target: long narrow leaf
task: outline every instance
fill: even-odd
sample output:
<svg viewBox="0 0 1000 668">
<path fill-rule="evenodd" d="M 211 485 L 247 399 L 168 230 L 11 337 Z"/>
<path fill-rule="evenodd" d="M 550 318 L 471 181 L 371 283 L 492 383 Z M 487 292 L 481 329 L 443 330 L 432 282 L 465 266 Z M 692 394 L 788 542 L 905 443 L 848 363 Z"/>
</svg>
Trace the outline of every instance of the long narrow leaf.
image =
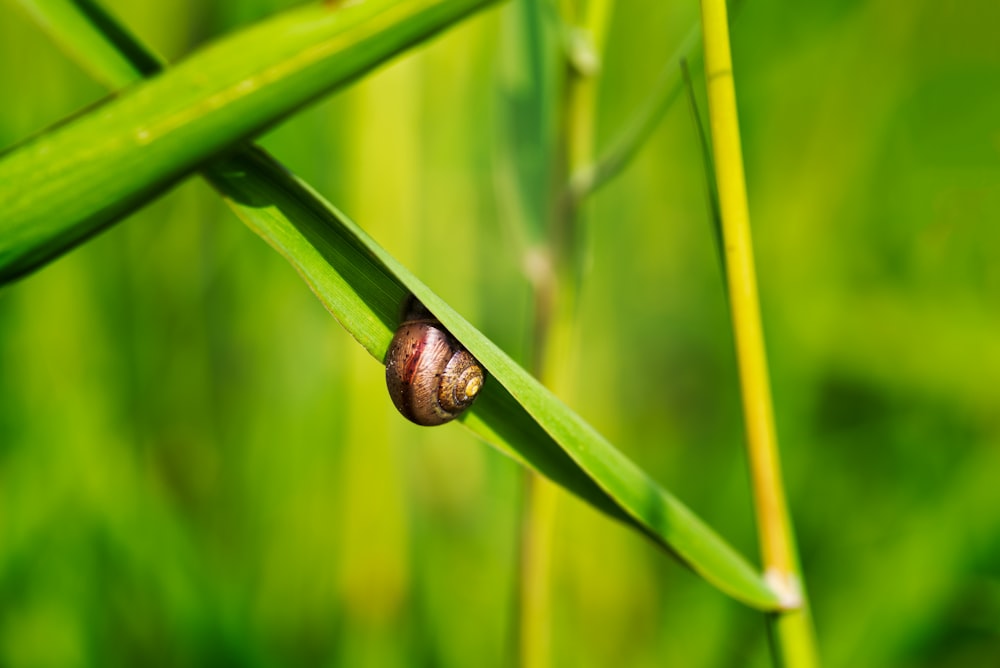
<svg viewBox="0 0 1000 668">
<path fill-rule="evenodd" d="M 758 608 L 775 609 L 778 599 L 749 564 L 682 505 L 661 488 L 383 250 L 367 234 L 262 151 L 248 147 L 205 167 L 205 174 L 245 222 L 287 258 L 330 311 L 377 360 L 382 361 L 398 317 L 400 303 L 409 291 L 417 295 L 483 363 L 497 382 L 488 382 L 475 407 L 460 420 L 469 428 L 522 463 L 532 467 L 615 518 L 629 522 L 725 592 Z"/>
<path fill-rule="evenodd" d="M 79 64 L 100 82 L 113 90 L 122 88 L 143 78 L 159 73 L 163 68 L 162 60 L 121 27 L 100 5 L 92 0 L 22 0 L 19 5 Z"/>
<path fill-rule="evenodd" d="M 365 232 L 300 181 L 280 168 L 259 152 L 249 152 L 211 168 L 210 179 L 227 196 L 240 205 L 238 211 L 245 221 L 291 262 L 330 311 L 375 358 L 382 362 L 394 329 L 402 301 L 408 292 L 415 294 L 482 363 L 496 382 L 487 383 L 475 407 L 461 418 L 467 426 L 508 453 L 614 517 L 628 520 L 720 589 L 755 607 L 774 609 L 779 600 L 752 567 L 687 508 L 657 484 L 379 246 Z"/>
<path fill-rule="evenodd" d="M 349 82 L 408 47 L 423 40 L 493 0 L 370 0 L 338 8 L 320 3 L 284 13 L 215 43 L 163 74 L 130 89 L 90 113 L 33 139 L 0 159 L 0 201 L 5 203 L 0 223 L 0 283 L 10 281 L 49 261 L 160 193 L 209 158 L 272 125 L 320 95 Z"/>
</svg>

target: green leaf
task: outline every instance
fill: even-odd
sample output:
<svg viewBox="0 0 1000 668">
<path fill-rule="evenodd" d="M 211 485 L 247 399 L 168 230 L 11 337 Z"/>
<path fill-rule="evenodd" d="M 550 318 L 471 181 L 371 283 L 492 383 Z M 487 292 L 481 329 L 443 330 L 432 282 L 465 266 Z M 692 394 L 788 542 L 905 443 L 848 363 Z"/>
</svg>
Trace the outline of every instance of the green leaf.
<svg viewBox="0 0 1000 668">
<path fill-rule="evenodd" d="M 22 0 L 19 4 L 41 26 L 68 55 L 88 71 L 96 80 L 113 90 L 122 88 L 144 77 L 159 73 L 163 68 L 162 60 L 137 41 L 131 34 L 126 31 L 98 4 L 90 0 Z"/>
<path fill-rule="evenodd" d="M 658 124 L 680 95 L 683 86 L 678 65 L 690 55 L 694 55 L 700 42 L 700 24 L 695 24 L 664 66 L 662 72 L 649 97 L 644 104 L 634 115 L 598 159 L 592 164 L 580 167 L 572 174 L 571 187 L 573 196 L 579 201 L 592 194 L 623 171 L 646 144 Z"/>
<path fill-rule="evenodd" d="M 713 237 L 723 278 L 723 286 L 728 285 L 725 279 L 727 270 L 724 255 L 724 248 L 721 213 L 714 161 L 707 131 L 699 110 L 696 96 L 687 61 L 684 57 L 679 64 L 691 111 L 701 153 L 702 163 L 705 174 L 705 182 Z"/>
<path fill-rule="evenodd" d="M 556 116 L 559 104 L 555 91 L 561 88 L 562 62 L 554 10 L 547 0 L 525 0 L 511 3 L 504 9 L 498 60 L 497 77 L 500 101 L 496 131 L 496 161 L 497 183 L 502 195 L 498 200 L 504 222 L 512 225 L 514 234 L 527 247 L 537 246 L 544 237 L 548 219 L 554 203 L 550 201 L 552 176 L 547 167 L 555 163 L 554 155 L 557 150 Z"/>
<path fill-rule="evenodd" d="M 293 265 L 324 305 L 377 360 L 382 361 L 399 317 L 400 305 L 409 292 L 414 293 L 482 363 L 492 376 L 472 409 L 458 419 L 461 423 L 523 464 L 533 468 L 606 513 L 637 528 L 720 589 L 754 607 L 775 610 L 778 599 L 749 564 L 710 529 L 425 286 L 356 225 L 260 149 L 249 147 L 206 165 L 204 173 L 242 219 Z M 72 32 L 63 38 L 76 39 Z"/>
<path fill-rule="evenodd" d="M 0 201 L 4 201 L 4 215 L 0 222 L 0 282 L 10 281 L 47 262 L 148 201 L 198 167 L 205 160 L 262 131 L 319 96 L 349 82 L 403 50 L 423 40 L 493 0 L 370 0 L 337 8 L 329 4 L 314 4 L 282 14 L 210 45 L 166 73 L 139 84 L 76 119 L 28 141 L 0 159 Z"/>
<path fill-rule="evenodd" d="M 335 317 L 381 363 L 398 320 L 401 304 L 408 293 L 413 292 L 478 359 L 491 375 L 475 405 L 458 419 L 489 442 L 614 517 L 636 526 L 718 588 L 750 605 L 764 609 L 776 609 L 778 599 L 749 564 L 688 509 L 661 487 L 379 246 L 366 232 L 260 151 L 249 151 L 211 166 L 208 178 L 236 205 L 243 220 L 289 260 Z"/>
</svg>

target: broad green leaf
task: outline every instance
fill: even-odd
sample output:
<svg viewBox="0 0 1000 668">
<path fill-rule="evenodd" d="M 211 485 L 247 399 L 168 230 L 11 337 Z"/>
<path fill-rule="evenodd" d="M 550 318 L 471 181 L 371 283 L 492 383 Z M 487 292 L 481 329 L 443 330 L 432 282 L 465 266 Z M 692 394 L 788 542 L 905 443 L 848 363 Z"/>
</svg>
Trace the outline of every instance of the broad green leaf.
<svg viewBox="0 0 1000 668">
<path fill-rule="evenodd" d="M 248 146 L 206 165 L 203 172 L 233 207 L 239 216 L 292 264 L 330 312 L 377 360 L 382 361 L 399 317 L 400 304 L 410 291 L 420 298 L 487 368 L 491 377 L 473 408 L 458 420 L 467 427 L 521 463 L 536 470 L 616 519 L 631 524 L 723 591 L 761 610 L 778 608 L 777 597 L 753 568 L 703 523 L 473 327 L 385 251 L 359 227 L 262 151 Z"/>
<path fill-rule="evenodd" d="M 0 201 L 4 201 L 4 214 L 0 221 L 0 282 L 10 281 L 61 254 L 171 186 L 208 159 L 272 125 L 319 96 L 349 82 L 408 47 L 418 43 L 493 0 L 372 0 L 340 6 L 316 3 L 282 14 L 214 43 L 163 74 L 136 85 L 76 119 L 33 138 L 0 159 Z"/>
</svg>

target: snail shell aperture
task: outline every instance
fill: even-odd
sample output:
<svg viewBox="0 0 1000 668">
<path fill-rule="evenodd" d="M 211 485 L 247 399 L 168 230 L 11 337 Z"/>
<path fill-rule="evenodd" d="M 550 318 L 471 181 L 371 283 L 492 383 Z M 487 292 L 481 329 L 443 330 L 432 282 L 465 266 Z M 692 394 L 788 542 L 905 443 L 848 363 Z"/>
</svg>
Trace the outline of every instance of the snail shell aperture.
<svg viewBox="0 0 1000 668">
<path fill-rule="evenodd" d="M 411 296 L 406 303 L 401 323 L 394 336 L 385 358 L 387 387 L 392 401 L 402 415 L 416 424 L 427 426 L 439 425 L 452 420 L 472 404 L 481 389 L 485 379 L 484 371 L 477 361 L 441 324 L 417 299 Z"/>
</svg>

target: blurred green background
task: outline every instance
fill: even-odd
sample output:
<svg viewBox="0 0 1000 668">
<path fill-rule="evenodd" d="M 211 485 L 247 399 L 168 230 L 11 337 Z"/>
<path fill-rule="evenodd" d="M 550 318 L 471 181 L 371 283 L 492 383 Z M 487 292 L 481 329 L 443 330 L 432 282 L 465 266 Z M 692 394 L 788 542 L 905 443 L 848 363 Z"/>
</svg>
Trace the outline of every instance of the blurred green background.
<svg viewBox="0 0 1000 668">
<path fill-rule="evenodd" d="M 96 239 L 15 285 L 0 289 L 0 666 L 510 666 L 521 470 L 459 427 L 423 430 L 397 417 L 384 390 L 382 369 L 328 315 L 286 262 L 239 223 L 202 181 L 193 179 Z M 1000 49 L 996 0 L 785 3 L 747 0 L 734 19 L 734 57 L 761 288 L 787 482 L 824 657 L 828 666 L 985 666 L 1000 662 Z M 707 213 L 704 178 L 690 110 L 682 100 L 668 113 L 631 168 L 589 202 L 591 261 L 582 294 L 577 386 L 568 403 L 751 557 L 756 555 L 728 319 Z M 277 157 L 337 204 L 497 343 L 521 360 L 527 355 L 529 296 L 514 231 L 497 203 L 498 56 L 506 9 L 487 12 L 290 120 L 261 140 Z M 763 619 L 710 588 L 639 536 L 566 496 L 560 500 L 554 571 L 556 666 L 769 666 Z M 8 2 L 0 7 L 0 148 L 7 147 L 105 95 Z M 661 67 L 697 18 L 697 3 L 618 3 L 609 29 L 598 113 L 598 146 L 605 146 L 649 94 Z M 211 39 L 290 4 L 278 0 L 148 3 L 107 3 L 144 40 L 174 61 Z"/>
</svg>

